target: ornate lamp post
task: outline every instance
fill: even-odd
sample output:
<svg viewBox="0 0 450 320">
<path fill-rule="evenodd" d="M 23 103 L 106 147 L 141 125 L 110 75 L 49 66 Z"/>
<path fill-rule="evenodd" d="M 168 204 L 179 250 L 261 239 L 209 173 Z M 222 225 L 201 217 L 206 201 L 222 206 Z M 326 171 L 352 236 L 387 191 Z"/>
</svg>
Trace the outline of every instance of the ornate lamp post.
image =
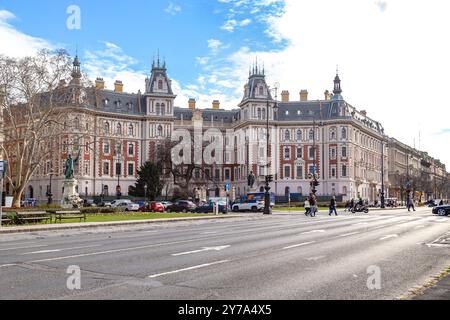
<svg viewBox="0 0 450 320">
<path fill-rule="evenodd" d="M 118 182 L 116 189 L 117 200 L 118 199 L 120 199 L 122 195 L 120 183 L 120 179 L 121 169 L 120 163 L 121 157 L 121 144 L 118 144 L 116 147 L 116 160 L 117 158 L 116 166 L 116 170 Z"/>
<path fill-rule="evenodd" d="M 52 192 L 52 177 L 54 174 L 53 169 L 51 169 L 49 175 L 50 178 L 49 183 L 49 188 L 47 192 L 48 201 L 48 205 L 51 205 L 52 203 L 52 199 L 53 195 Z"/>
<path fill-rule="evenodd" d="M 145 183 L 144 188 L 144 195 L 145 193 L 144 197 L 144 201 L 147 201 L 147 193 L 148 187 L 147 183 Z"/>
<path fill-rule="evenodd" d="M 274 176 L 269 174 L 269 160 L 270 154 L 269 149 L 270 145 L 269 122 L 270 115 L 269 110 L 269 97 L 271 89 L 268 88 L 267 102 L 266 119 L 267 120 L 266 125 L 266 140 L 267 144 L 266 148 L 267 156 L 267 169 L 265 180 L 265 198 L 264 215 L 268 215 L 272 214 L 271 204 L 270 197 L 270 183 L 273 182 Z M 273 108 L 273 121 L 275 121 L 275 114 L 278 112 L 277 93 L 279 85 L 277 82 L 272 90 L 275 90 L 275 104 Z"/>
<path fill-rule="evenodd" d="M 384 209 L 385 207 L 385 195 L 384 176 L 384 141 L 382 141 L 381 144 L 382 151 L 381 154 L 382 157 L 381 162 L 381 184 L 382 182 L 381 191 L 381 208 Z"/>
</svg>

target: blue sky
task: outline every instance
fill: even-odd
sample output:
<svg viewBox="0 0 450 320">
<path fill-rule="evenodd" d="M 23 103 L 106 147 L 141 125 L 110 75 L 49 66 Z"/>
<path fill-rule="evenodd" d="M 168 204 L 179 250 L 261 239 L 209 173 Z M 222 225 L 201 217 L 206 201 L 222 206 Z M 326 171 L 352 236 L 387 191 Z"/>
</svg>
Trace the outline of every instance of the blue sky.
<svg viewBox="0 0 450 320">
<path fill-rule="evenodd" d="M 450 68 L 450 44 L 446 41 L 450 27 L 450 0 L 436 0 L 425 2 L 418 0 L 152 0 L 130 0 L 126 1 L 88 0 L 0 0 L 0 54 L 23 56 L 41 48 L 65 48 L 73 54 L 78 44 L 83 69 L 93 79 L 103 76 L 108 88 L 112 88 L 114 80 L 123 80 L 125 91 L 136 92 L 144 89 L 144 79 L 149 73 L 152 60 L 159 50 L 161 57 L 166 59 L 178 106 L 186 107 L 189 98 L 196 98 L 201 109 L 210 107 L 213 100 L 219 99 L 223 108 L 236 108 L 241 99 L 250 64 L 257 58 L 265 64 L 268 84 L 280 83 L 282 90 L 289 90 L 292 100 L 298 100 L 300 90 L 308 89 L 310 99 L 321 99 L 325 90 L 331 90 L 336 68 L 338 64 L 345 99 L 359 110 L 366 110 L 369 117 L 383 124 L 387 134 L 405 143 L 428 152 L 450 166 L 449 131 L 450 106 L 447 97 Z M 65 12 L 70 5 L 77 5 L 81 11 L 81 30 L 69 30 L 65 24 L 70 15 Z"/>
<path fill-rule="evenodd" d="M 281 14 L 284 6 L 282 1 L 253 1 L 231 0 L 213 1 L 209 0 L 177 1 L 154 0 L 110 1 L 104 0 L 54 1 L 2 0 L 0 4 L 0 10 L 6 10 L 14 14 L 15 18 L 8 21 L 17 29 L 28 35 L 45 39 L 54 45 L 66 48 L 73 55 L 78 44 L 79 55 L 90 77 L 104 76 L 107 78 L 113 74 L 103 75 L 96 67 L 98 58 L 102 58 L 102 64 L 107 62 L 116 63 L 118 55 L 126 58 L 126 70 L 130 72 L 143 73 L 148 72 L 153 58 L 159 53 L 167 62 L 170 74 L 177 82 L 190 88 L 202 85 L 203 89 L 217 91 L 220 86 L 214 81 L 202 81 L 202 73 L 207 78 L 213 68 L 222 69 L 226 64 L 226 57 L 243 46 L 247 47 L 250 51 L 267 50 L 276 50 L 283 47 L 283 41 L 276 41 L 266 32 L 267 26 L 266 15 L 274 15 Z M 66 21 L 70 15 L 66 11 L 71 4 L 80 7 L 81 29 L 69 30 L 66 26 Z M 133 82 L 128 88 L 135 92 L 137 84 Z M 219 88 L 225 92 L 230 90 Z"/>
</svg>

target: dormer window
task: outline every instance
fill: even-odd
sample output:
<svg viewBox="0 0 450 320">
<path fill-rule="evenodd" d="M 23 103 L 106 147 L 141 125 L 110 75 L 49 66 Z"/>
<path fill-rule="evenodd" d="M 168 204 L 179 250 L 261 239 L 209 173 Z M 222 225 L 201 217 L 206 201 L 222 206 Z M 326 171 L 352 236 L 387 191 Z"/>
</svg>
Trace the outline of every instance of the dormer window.
<svg viewBox="0 0 450 320">
<path fill-rule="evenodd" d="M 158 82 L 158 90 L 163 90 L 163 82 L 164 81 L 160 80 Z"/>
<path fill-rule="evenodd" d="M 121 106 L 121 101 L 119 100 L 118 99 L 115 103 L 118 108 Z"/>
<path fill-rule="evenodd" d="M 109 100 L 108 99 L 104 99 L 103 102 L 104 106 L 108 106 L 109 102 Z"/>
<path fill-rule="evenodd" d="M 261 85 L 259 88 L 259 95 L 262 96 L 264 95 L 264 89 Z"/>
</svg>

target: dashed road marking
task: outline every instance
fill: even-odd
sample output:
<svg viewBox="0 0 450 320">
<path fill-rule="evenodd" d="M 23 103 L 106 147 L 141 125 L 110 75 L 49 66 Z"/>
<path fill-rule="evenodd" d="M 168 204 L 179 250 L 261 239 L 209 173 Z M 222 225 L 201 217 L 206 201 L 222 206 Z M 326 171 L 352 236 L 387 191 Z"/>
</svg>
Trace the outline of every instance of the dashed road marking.
<svg viewBox="0 0 450 320">
<path fill-rule="evenodd" d="M 148 278 L 155 278 L 167 275 L 174 274 L 187 271 L 199 269 L 215 265 L 222 264 L 230 261 L 228 260 L 221 260 L 223 261 L 212 262 L 214 263 L 204 264 L 200 265 L 182 269 L 156 274 L 148 276 Z"/>
<path fill-rule="evenodd" d="M 311 241 L 313 242 L 308 242 L 294 245 L 282 248 L 284 249 L 282 250 L 285 250 L 295 248 L 304 246 L 315 243 L 315 241 Z"/>
</svg>

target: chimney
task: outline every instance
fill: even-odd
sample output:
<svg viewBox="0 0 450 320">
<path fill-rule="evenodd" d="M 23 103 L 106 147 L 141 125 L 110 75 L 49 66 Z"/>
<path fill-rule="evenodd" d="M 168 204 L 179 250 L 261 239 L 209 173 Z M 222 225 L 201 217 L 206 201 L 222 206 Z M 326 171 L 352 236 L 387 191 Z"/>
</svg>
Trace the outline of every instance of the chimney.
<svg viewBox="0 0 450 320">
<path fill-rule="evenodd" d="M 117 93 L 122 93 L 123 91 L 123 85 L 122 81 L 118 80 L 116 80 L 115 85 L 114 83 L 115 89 L 114 91 Z"/>
<path fill-rule="evenodd" d="M 289 102 L 290 97 L 288 96 L 290 95 L 289 92 L 290 91 L 285 90 L 284 91 L 283 90 L 281 94 L 282 98 L 282 102 Z"/>
<path fill-rule="evenodd" d="M 217 109 L 216 110 L 220 109 L 220 102 L 218 100 L 214 100 L 212 104 L 213 109 Z"/>
<path fill-rule="evenodd" d="M 100 90 L 104 90 L 105 88 L 105 83 L 103 79 L 104 78 L 97 78 L 95 82 L 96 89 Z"/>
<path fill-rule="evenodd" d="M 303 102 L 308 101 L 308 91 L 306 90 L 301 90 L 300 95 L 300 101 Z"/>
<path fill-rule="evenodd" d="M 189 106 L 189 109 L 194 110 L 196 109 L 196 100 L 192 98 L 191 99 L 190 98 L 188 102 Z"/>
</svg>

